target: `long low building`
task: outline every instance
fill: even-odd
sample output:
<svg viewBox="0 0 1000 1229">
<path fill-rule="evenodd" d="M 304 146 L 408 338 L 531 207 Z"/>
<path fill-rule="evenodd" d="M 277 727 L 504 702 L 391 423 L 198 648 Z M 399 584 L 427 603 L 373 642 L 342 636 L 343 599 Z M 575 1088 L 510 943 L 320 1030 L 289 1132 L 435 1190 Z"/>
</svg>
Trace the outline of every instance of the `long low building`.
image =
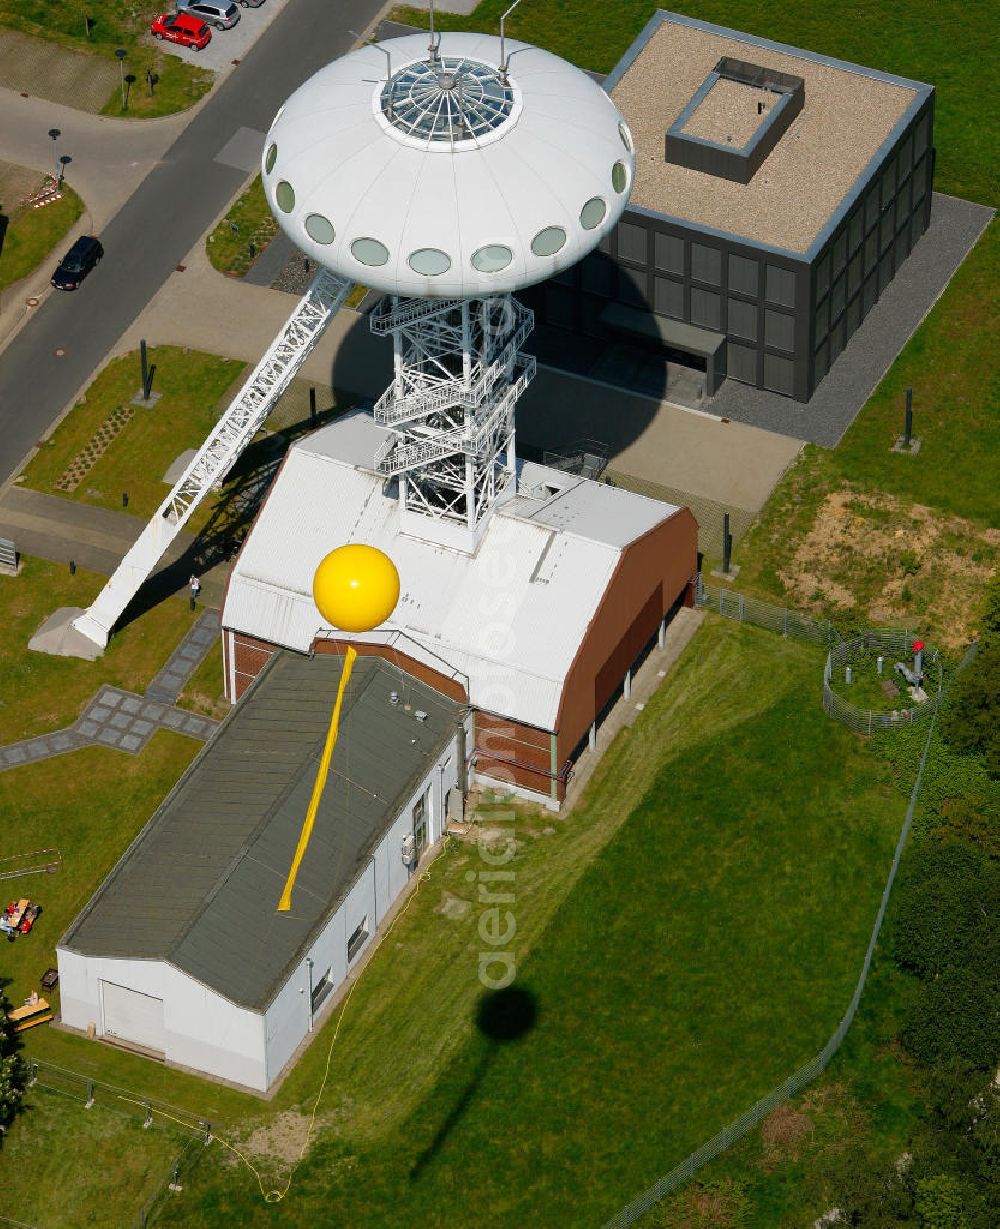
<svg viewBox="0 0 1000 1229">
<path fill-rule="evenodd" d="M 586 743 L 606 706 L 630 684 L 631 670 L 677 606 L 690 601 L 697 564 L 697 526 L 691 511 L 534 463 L 519 462 L 516 490 L 493 510 L 476 551 L 469 552 L 420 535 L 422 518 L 412 517 L 402 529 L 397 486 L 375 472 L 373 460 L 387 433 L 359 410 L 293 445 L 231 572 L 222 614 L 227 693 L 235 703 L 272 653 L 283 647 L 302 653 L 342 652 L 347 640 L 323 621 L 312 599 L 312 578 L 319 561 L 335 546 L 357 541 L 377 547 L 393 558 L 401 578 L 400 602 L 385 628 L 348 638 L 360 651 L 385 657 L 474 711 L 471 770 L 557 806 L 562 799 L 573 758 Z"/>
<path fill-rule="evenodd" d="M 246 702 L 235 708 L 148 823 L 57 946 L 63 1023 L 160 1054 L 169 1061 L 264 1092 L 272 1086 L 313 1026 L 313 1020 L 366 951 L 376 929 L 404 890 L 424 850 L 442 837 L 449 794 L 459 784 L 461 710 L 454 702 L 378 657 L 358 658 L 346 689 L 338 744 L 288 913 L 276 912 L 315 780 L 343 664 L 343 656 L 274 654 Z"/>
</svg>

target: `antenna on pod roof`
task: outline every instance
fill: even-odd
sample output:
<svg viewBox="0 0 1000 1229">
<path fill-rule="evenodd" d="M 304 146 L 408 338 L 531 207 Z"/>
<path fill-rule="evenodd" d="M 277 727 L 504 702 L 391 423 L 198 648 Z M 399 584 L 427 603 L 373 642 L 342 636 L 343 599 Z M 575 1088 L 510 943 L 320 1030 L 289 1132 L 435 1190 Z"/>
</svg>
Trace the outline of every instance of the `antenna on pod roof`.
<svg viewBox="0 0 1000 1229">
<path fill-rule="evenodd" d="M 509 65 L 509 58 L 506 54 L 505 49 L 505 44 L 504 23 L 507 16 L 517 7 L 521 0 L 514 0 L 514 3 L 504 12 L 500 18 L 500 28 L 501 62 L 499 68 L 499 77 L 501 82 L 505 87 L 509 85 L 508 73 Z"/>
</svg>

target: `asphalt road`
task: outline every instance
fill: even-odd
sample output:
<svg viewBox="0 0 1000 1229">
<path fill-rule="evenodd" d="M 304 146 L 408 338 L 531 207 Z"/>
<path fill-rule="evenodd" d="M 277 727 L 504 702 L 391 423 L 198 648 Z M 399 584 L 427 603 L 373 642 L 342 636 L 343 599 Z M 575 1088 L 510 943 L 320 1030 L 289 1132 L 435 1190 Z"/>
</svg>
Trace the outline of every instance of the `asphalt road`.
<svg viewBox="0 0 1000 1229">
<path fill-rule="evenodd" d="M 349 49 L 354 40 L 349 29 L 363 31 L 381 8 L 380 0 L 291 0 L 240 66 L 218 89 L 102 233 L 106 259 L 78 291 L 67 294 L 52 293 L 0 357 L 0 486 L 11 477 L 27 454 L 244 181 L 244 172 L 214 161 L 215 156 L 240 127 L 265 132 L 284 99 L 313 72 Z"/>
</svg>

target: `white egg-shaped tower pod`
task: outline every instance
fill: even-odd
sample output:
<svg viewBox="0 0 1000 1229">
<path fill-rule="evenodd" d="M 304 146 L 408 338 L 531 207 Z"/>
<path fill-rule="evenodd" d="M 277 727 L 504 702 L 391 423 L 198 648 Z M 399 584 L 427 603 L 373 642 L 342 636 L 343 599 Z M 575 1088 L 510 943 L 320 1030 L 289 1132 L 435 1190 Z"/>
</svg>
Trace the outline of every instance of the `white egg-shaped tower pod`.
<svg viewBox="0 0 1000 1229">
<path fill-rule="evenodd" d="M 392 430 L 375 463 L 387 477 L 398 476 L 403 528 L 473 550 L 490 507 L 514 489 L 514 403 L 534 374 L 534 360 L 520 353 L 534 320 L 510 293 L 550 277 L 580 260 L 615 226 L 624 210 L 634 177 L 634 147 L 625 120 L 605 92 L 581 70 L 537 47 L 484 35 L 449 32 L 435 38 L 417 34 L 364 47 L 323 68 L 293 93 L 275 117 L 261 153 L 264 192 L 283 231 L 301 251 L 338 276 L 362 283 L 388 296 L 372 316 L 372 328 L 394 338 L 395 380 L 374 408 L 376 421 Z"/>
</svg>

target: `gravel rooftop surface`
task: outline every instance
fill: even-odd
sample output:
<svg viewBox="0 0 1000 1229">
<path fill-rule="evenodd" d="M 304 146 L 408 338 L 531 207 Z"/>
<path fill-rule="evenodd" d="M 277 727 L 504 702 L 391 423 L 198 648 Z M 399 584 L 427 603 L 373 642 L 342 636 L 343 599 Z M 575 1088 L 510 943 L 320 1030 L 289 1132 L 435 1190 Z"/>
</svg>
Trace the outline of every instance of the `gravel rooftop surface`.
<svg viewBox="0 0 1000 1229">
<path fill-rule="evenodd" d="M 914 98 L 914 90 L 664 20 L 611 94 L 627 119 L 635 140 L 638 164 L 630 203 L 798 253 L 806 250 Z M 747 186 L 667 163 L 664 158 L 664 134 L 723 55 L 804 78 L 806 99 L 802 111 Z"/>
<path fill-rule="evenodd" d="M 781 96 L 776 92 L 721 78 L 711 89 L 683 127 L 684 134 L 739 148 L 747 144 Z M 763 112 L 758 114 L 758 104 L 763 104 Z"/>
</svg>

